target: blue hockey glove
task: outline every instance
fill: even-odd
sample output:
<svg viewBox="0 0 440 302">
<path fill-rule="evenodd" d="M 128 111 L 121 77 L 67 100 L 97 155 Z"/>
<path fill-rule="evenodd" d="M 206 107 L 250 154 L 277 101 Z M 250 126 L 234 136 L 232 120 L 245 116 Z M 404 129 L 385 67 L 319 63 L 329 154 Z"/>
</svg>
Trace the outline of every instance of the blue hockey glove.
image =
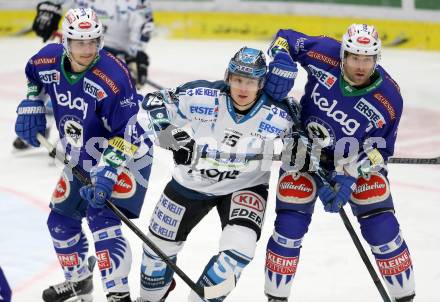
<svg viewBox="0 0 440 302">
<path fill-rule="evenodd" d="M 269 63 L 269 70 L 266 79 L 265 85 L 263 89 L 265 93 L 277 101 L 283 100 L 288 94 L 292 88 L 298 71 L 296 64 L 292 59 L 288 53 L 284 52 L 278 52 L 275 56 L 273 61 Z"/>
<path fill-rule="evenodd" d="M 318 191 L 318 195 L 320 199 L 324 205 L 324 210 L 327 212 L 336 213 L 350 200 L 352 192 L 356 189 L 356 178 L 350 176 L 344 175 L 337 175 L 332 178 L 332 182 L 334 183 L 334 189 L 327 185 L 322 186 Z"/>
<path fill-rule="evenodd" d="M 24 99 L 19 105 L 16 112 L 18 114 L 15 125 L 15 131 L 18 137 L 27 142 L 31 145 L 37 147 L 41 144 L 37 141 L 37 133 L 45 134 L 46 128 L 46 124 L 45 109 L 43 101 L 39 100 L 32 100 Z"/>
<path fill-rule="evenodd" d="M 80 188 L 80 195 L 83 199 L 88 201 L 90 205 L 94 208 L 101 208 L 105 206 L 105 202 L 111 195 L 118 176 L 116 168 L 111 166 L 106 166 L 91 172 L 91 178 L 92 184 Z"/>
</svg>

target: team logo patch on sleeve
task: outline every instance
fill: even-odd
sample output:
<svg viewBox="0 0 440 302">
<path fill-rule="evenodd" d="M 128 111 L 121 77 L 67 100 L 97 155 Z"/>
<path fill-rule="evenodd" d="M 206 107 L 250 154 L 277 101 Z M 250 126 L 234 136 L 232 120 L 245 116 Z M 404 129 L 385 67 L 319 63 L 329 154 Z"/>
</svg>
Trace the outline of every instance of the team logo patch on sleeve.
<svg viewBox="0 0 440 302">
<path fill-rule="evenodd" d="M 70 194 L 70 183 L 65 174 L 63 173 L 57 183 L 54 191 L 52 195 L 52 199 L 51 202 L 54 203 L 60 203 L 67 199 L 67 198 Z"/>
<path fill-rule="evenodd" d="M 112 197 L 116 198 L 125 199 L 132 197 L 136 191 L 136 181 L 134 176 L 128 169 L 124 168 L 120 174 L 118 176 L 117 181 L 113 189 Z"/>
<path fill-rule="evenodd" d="M 230 215 L 230 219 L 242 219 L 249 220 L 253 222 L 259 227 L 261 228 L 263 224 L 266 206 L 266 201 L 263 197 L 256 193 L 251 191 L 237 191 L 232 194 L 231 198 Z"/>
<path fill-rule="evenodd" d="M 316 184 L 312 177 L 308 174 L 304 173 L 286 172 L 282 174 L 279 180 L 277 190 L 277 197 L 280 201 L 288 203 L 297 204 L 304 204 L 313 201 L 316 195 Z"/>
<path fill-rule="evenodd" d="M 387 180 L 382 174 L 378 173 L 370 173 L 362 177 L 358 178 L 355 191 L 352 194 L 352 199 L 354 203 L 361 205 L 366 205 L 381 202 L 387 199 L 390 195 L 389 185 Z"/>
</svg>

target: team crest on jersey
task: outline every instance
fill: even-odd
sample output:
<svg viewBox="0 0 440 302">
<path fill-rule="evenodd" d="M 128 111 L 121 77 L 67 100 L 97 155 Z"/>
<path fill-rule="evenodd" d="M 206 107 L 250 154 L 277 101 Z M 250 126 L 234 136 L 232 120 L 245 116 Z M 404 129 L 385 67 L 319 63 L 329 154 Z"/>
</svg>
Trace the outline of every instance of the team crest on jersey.
<svg viewBox="0 0 440 302">
<path fill-rule="evenodd" d="M 69 144 L 73 147 L 75 147 L 79 148 L 83 146 L 83 127 L 81 122 L 76 116 L 68 115 L 61 118 L 59 129 L 64 133 L 64 137 Z"/>
<path fill-rule="evenodd" d="M 357 111 L 367 118 L 376 128 L 382 128 L 385 123 L 385 120 L 383 116 L 377 108 L 375 107 L 365 99 L 361 98 L 356 104 L 354 108 Z"/>
<path fill-rule="evenodd" d="M 51 203 L 55 204 L 56 203 L 60 203 L 66 200 L 67 198 L 70 194 L 70 183 L 65 173 L 62 173 L 62 174 L 56 185 L 55 189 L 52 195 Z"/>
<path fill-rule="evenodd" d="M 320 83 L 328 89 L 331 89 L 334 84 L 337 80 L 337 77 L 332 74 L 329 72 L 319 68 L 311 64 L 308 65 L 308 66 L 312 74 L 318 81 Z"/>
<path fill-rule="evenodd" d="M 84 78 L 83 85 L 83 89 L 85 93 L 100 101 L 108 96 L 107 94 L 102 87 L 93 81 L 90 80 L 86 78 Z"/>
<path fill-rule="evenodd" d="M 370 173 L 365 176 L 358 179 L 356 184 L 356 188 L 352 195 L 352 199 L 354 203 L 361 205 L 366 205 L 381 202 L 387 199 L 390 195 L 389 185 L 387 179 L 380 173 Z"/>
<path fill-rule="evenodd" d="M 124 168 L 120 174 L 118 176 L 117 181 L 113 189 L 112 197 L 117 198 L 124 199 L 131 198 L 134 194 L 136 191 L 137 184 L 134 176 L 128 169 Z"/>
<path fill-rule="evenodd" d="M 41 82 L 46 84 L 55 83 L 59 85 L 60 79 L 60 72 L 57 70 L 49 70 L 45 71 L 40 71 L 38 74 Z"/>
<path fill-rule="evenodd" d="M 327 123 L 320 119 L 315 117 L 310 117 L 306 122 L 306 126 L 309 137 L 313 138 L 314 142 L 318 144 L 322 147 L 326 147 L 332 145 L 335 141 L 335 137 L 334 130 Z"/>
<path fill-rule="evenodd" d="M 304 173 L 288 172 L 284 172 L 279 179 L 277 190 L 277 197 L 280 201 L 288 203 L 297 204 L 304 204 L 313 201 L 315 197 L 316 193 L 316 186 L 315 182 L 312 177 L 308 174 Z"/>
</svg>

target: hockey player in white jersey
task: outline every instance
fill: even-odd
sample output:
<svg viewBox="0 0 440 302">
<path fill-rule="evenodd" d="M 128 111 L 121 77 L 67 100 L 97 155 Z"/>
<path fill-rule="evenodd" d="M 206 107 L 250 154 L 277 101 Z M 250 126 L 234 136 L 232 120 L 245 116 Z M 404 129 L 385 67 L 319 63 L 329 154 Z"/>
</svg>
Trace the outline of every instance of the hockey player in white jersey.
<svg viewBox="0 0 440 302">
<path fill-rule="evenodd" d="M 149 62 L 149 57 L 145 51 L 146 45 L 149 40 L 154 27 L 151 5 L 147 0 L 54 0 L 41 2 L 37 5 L 37 13 L 33 23 L 32 28 L 39 37 L 45 42 L 51 38 L 57 33 L 58 27 L 62 12 L 62 4 L 73 8 L 78 7 L 91 8 L 95 11 L 102 22 L 104 27 L 104 32 L 105 44 L 104 49 L 110 52 L 127 63 L 132 77 L 135 81 L 138 88 L 145 84 L 147 78 Z M 19 138 L 16 138 L 13 143 L 14 148 L 20 150 L 26 149 L 30 146 Z M 46 105 L 50 106 L 51 103 L 49 99 Z"/>
<path fill-rule="evenodd" d="M 176 262 L 177 255 L 182 249 L 189 233 L 212 208 L 217 208 L 223 230 L 221 234 L 219 252 L 210 259 L 197 283 L 201 286 L 210 286 L 218 284 L 233 275 L 238 279 L 242 271 L 254 256 L 256 245 L 261 233 L 265 215 L 271 161 L 247 161 L 240 157 L 221 159 L 217 156 L 206 158 L 195 155 L 201 147 L 210 154 L 241 153 L 271 153 L 274 141 L 289 134 L 293 123 L 287 104 L 275 102 L 262 92 L 266 73 L 265 55 L 259 50 L 243 47 L 231 59 L 223 81 L 210 82 L 201 80 L 187 83 L 173 90 L 163 90 L 146 95 L 138 114 L 138 121 L 144 129 L 154 129 L 159 144 L 172 150 L 176 164 L 171 181 L 167 184 L 151 218 L 148 237 Z M 141 269 L 141 301 L 164 301 L 167 294 L 174 286 L 173 273 L 166 265 L 148 246 L 144 245 Z M 188 301 L 204 301 L 191 291 Z M 224 301 L 224 296 L 209 301 Z M 191 130 L 183 130 L 183 125 Z"/>
</svg>

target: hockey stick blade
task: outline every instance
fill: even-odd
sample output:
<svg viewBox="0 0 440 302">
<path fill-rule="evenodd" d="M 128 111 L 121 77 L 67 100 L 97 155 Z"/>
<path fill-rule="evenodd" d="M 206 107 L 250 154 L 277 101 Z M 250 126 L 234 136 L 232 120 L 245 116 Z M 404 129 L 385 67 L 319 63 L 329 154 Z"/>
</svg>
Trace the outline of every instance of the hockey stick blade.
<svg viewBox="0 0 440 302">
<path fill-rule="evenodd" d="M 435 165 L 440 164 L 440 157 L 432 158 L 407 158 L 391 157 L 390 159 L 389 157 L 388 163 L 395 164 L 423 164 L 421 165 L 431 164 Z"/>
<path fill-rule="evenodd" d="M 199 286 L 195 283 L 173 262 L 170 259 L 167 255 L 163 253 L 161 249 L 153 242 L 117 207 L 107 198 L 106 204 L 126 225 L 130 229 L 148 246 L 180 277 L 187 285 L 203 299 L 212 299 L 226 296 L 231 291 L 232 291 L 236 284 L 236 279 L 234 274 L 230 275 L 226 280 L 221 283 L 214 286 L 207 286 L 203 287 Z M 71 165 L 62 152 L 56 150 L 56 148 L 42 135 L 38 133 L 37 136 L 37 140 L 46 148 L 49 153 L 49 156 L 53 156 L 72 170 L 72 172 L 79 181 L 85 185 L 90 184 L 90 179 L 77 168 Z"/>
</svg>

